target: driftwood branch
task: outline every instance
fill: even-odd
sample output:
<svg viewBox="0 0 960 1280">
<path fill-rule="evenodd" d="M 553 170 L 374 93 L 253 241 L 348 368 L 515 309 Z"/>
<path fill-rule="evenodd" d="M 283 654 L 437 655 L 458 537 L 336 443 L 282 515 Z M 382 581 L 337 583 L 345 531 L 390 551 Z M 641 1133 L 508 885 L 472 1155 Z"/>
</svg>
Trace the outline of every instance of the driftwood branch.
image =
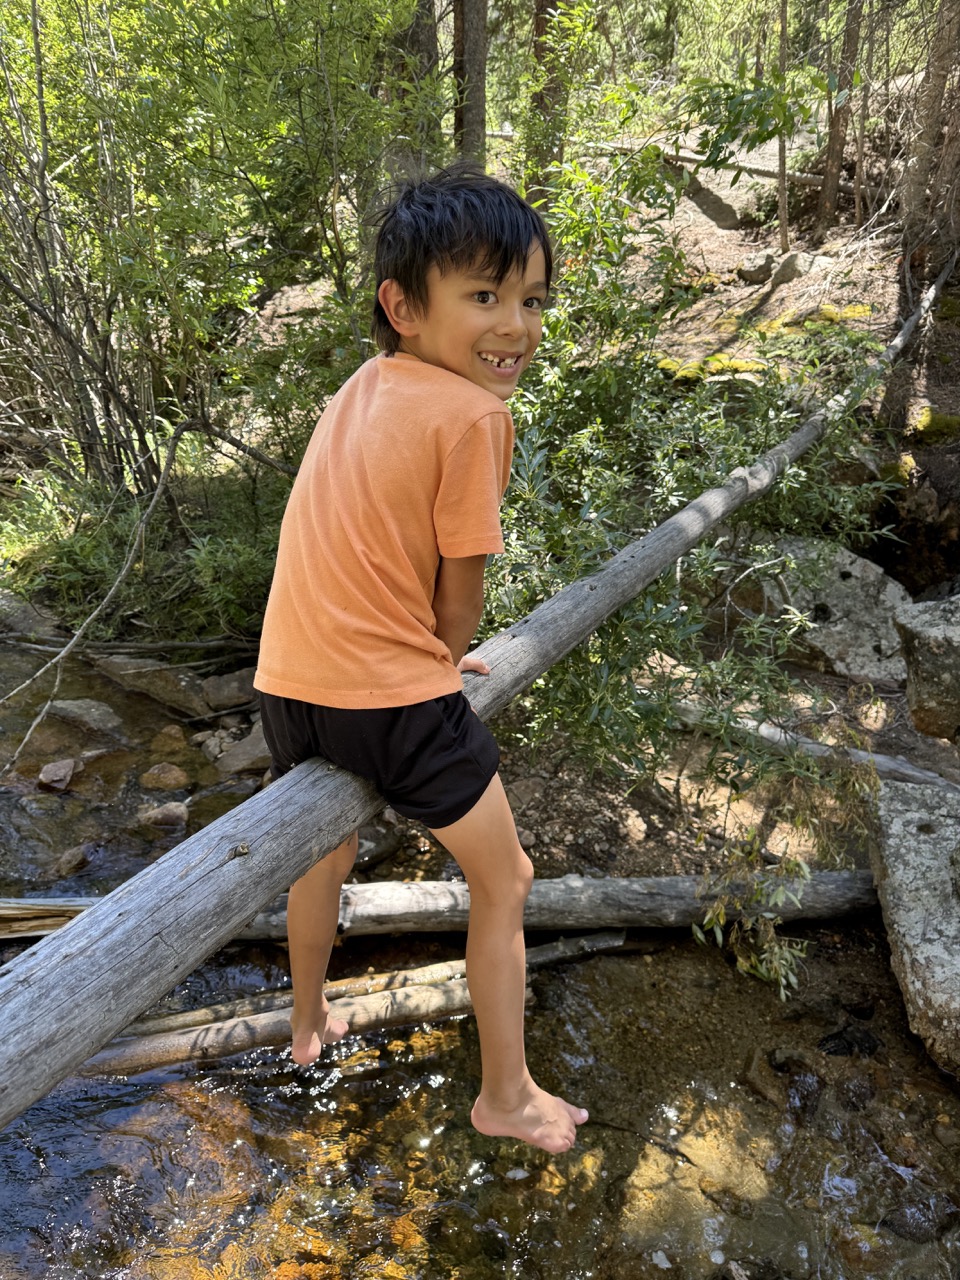
<svg viewBox="0 0 960 1280">
<path fill-rule="evenodd" d="M 268 788 L 182 843 L 65 927 L 12 961 L 0 975 L 4 1034 L 0 1049 L 0 1128 L 82 1063 L 250 921 L 259 906 L 270 901 L 380 809 L 382 802 L 370 785 L 317 759 L 300 765 Z M 503 707 L 695 545 L 716 523 L 769 490 L 787 467 L 819 440 L 836 416 L 858 404 L 867 383 L 860 380 L 748 468 L 740 468 L 639 541 L 624 549 L 596 574 L 564 589 L 512 628 L 484 644 L 478 652 L 493 669 L 488 677 L 468 676 L 464 685 L 479 714 L 486 718 Z M 880 360 L 887 364 L 919 319 L 915 315 Z M 922 307 L 931 308 L 940 280 L 925 297 Z"/>
<path fill-rule="evenodd" d="M 207 1060 L 259 1047 L 285 1044 L 290 1040 L 289 1012 L 293 994 L 287 989 L 232 1003 L 157 1019 L 128 1028 L 131 1038 L 114 1042 L 81 1069 L 83 1074 L 114 1072 L 133 1073 L 196 1058 Z M 327 997 L 337 1001 L 337 1015 L 348 1021 L 352 1033 L 466 1014 L 472 1009 L 465 981 L 465 960 L 326 984 Z M 527 950 L 527 970 L 619 949 L 625 942 L 624 932 L 606 933 L 568 939 Z"/>
<path fill-rule="evenodd" d="M 701 920 L 705 912 L 704 879 L 697 876 L 583 878 L 575 875 L 535 881 L 526 906 L 525 927 L 530 930 L 555 930 L 621 927 L 659 928 L 682 927 Z M 345 937 L 388 933 L 437 932 L 466 929 L 469 909 L 469 892 L 463 881 L 385 882 L 343 886 L 338 933 Z M 855 872 L 817 872 L 802 886 L 795 886 L 801 903 L 783 909 L 783 918 L 796 919 L 840 915 L 876 904 L 867 874 Z M 29 915 L 44 910 L 45 900 L 32 900 L 29 906 L 20 909 L 17 898 L 0 900 L 0 936 L 33 936 L 62 927 L 73 917 L 103 900 L 91 899 L 52 899 L 45 915 Z M 261 912 L 235 934 L 235 940 L 285 940 L 287 935 L 285 899 Z M 753 882 L 743 881 L 736 889 L 744 902 L 756 901 L 767 878 L 762 872 Z"/>
<path fill-rule="evenodd" d="M 742 739 L 758 740 L 776 753 L 789 754 L 795 751 L 838 765 L 848 763 L 865 766 L 874 770 L 880 778 L 920 785 L 932 785 L 960 793 L 960 786 L 939 774 L 915 765 L 906 759 L 843 746 L 832 746 L 790 731 L 778 725 L 746 716 L 738 716 L 724 722 L 724 728 Z M 703 708 L 689 702 L 680 702 L 670 708 L 679 721 L 687 728 L 711 731 L 712 725 Z"/>
<path fill-rule="evenodd" d="M 254 1048 L 284 1045 L 290 1040 L 289 1012 L 284 1009 L 276 1009 L 205 1026 L 139 1038 L 107 1047 L 83 1065 L 79 1074 L 130 1074 L 188 1060 L 209 1060 L 248 1051 Z M 412 1024 L 465 1014 L 472 1009 L 465 979 L 454 980 L 345 998 L 338 1002 L 337 1015 L 345 1019 L 356 1034 L 374 1029 Z"/>
</svg>

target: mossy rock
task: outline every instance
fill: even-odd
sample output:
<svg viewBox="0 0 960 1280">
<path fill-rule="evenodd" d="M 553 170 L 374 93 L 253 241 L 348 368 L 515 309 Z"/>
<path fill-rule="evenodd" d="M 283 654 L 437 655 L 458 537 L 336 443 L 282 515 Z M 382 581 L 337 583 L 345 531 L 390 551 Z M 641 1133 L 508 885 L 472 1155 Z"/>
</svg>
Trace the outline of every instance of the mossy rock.
<svg viewBox="0 0 960 1280">
<path fill-rule="evenodd" d="M 903 486 L 909 485 L 912 477 L 917 470 L 917 462 L 911 453 L 901 453 L 898 458 L 883 463 L 880 468 L 881 479 L 896 482 Z"/>
<path fill-rule="evenodd" d="M 720 353 L 707 356 L 704 360 L 693 359 L 682 360 L 669 356 L 662 356 L 657 361 L 657 367 L 662 371 L 671 375 L 678 380 L 700 380 L 720 375 L 731 376 L 741 376 L 750 380 L 756 380 L 756 375 L 772 368 L 768 362 L 753 358 L 735 357 Z"/>
<path fill-rule="evenodd" d="M 960 293 L 943 293 L 935 312 L 936 321 L 947 322 L 954 322 L 960 325 Z"/>
<path fill-rule="evenodd" d="M 910 423 L 911 434 L 924 446 L 929 446 L 954 442 L 960 438 L 960 414 L 953 414 L 942 412 L 929 405 L 924 405 Z"/>
<path fill-rule="evenodd" d="M 840 307 L 827 303 L 820 306 L 815 314 L 811 319 L 829 323 L 845 323 L 849 321 L 869 318 L 872 314 L 872 308 L 870 304 L 855 303 Z"/>
</svg>

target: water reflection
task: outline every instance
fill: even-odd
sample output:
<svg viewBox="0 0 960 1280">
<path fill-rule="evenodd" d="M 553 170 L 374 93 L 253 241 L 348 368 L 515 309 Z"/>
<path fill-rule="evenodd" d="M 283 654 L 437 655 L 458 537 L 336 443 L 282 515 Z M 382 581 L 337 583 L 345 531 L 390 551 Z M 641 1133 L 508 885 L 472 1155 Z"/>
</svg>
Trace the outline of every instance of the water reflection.
<svg viewBox="0 0 960 1280">
<path fill-rule="evenodd" d="M 731 971 L 717 953 L 679 942 L 650 957 L 600 958 L 536 977 L 538 1002 L 529 1017 L 529 1054 L 548 1085 L 583 1099 L 593 1116 L 576 1151 L 558 1158 L 476 1135 L 466 1119 L 476 1087 L 476 1044 L 470 1020 L 343 1043 L 320 1070 L 304 1071 L 271 1050 L 201 1070 L 185 1069 L 127 1081 L 70 1080 L 0 1135 L 0 1273 L 4 1280 L 226 1280 L 242 1276 L 268 1280 L 492 1280 L 511 1275 L 528 1280 L 647 1280 L 670 1275 L 695 1280 L 740 1274 L 755 1280 L 952 1280 L 960 1263 L 956 1222 L 960 1098 L 905 1033 L 899 1001 L 879 943 L 868 928 L 850 937 L 848 963 L 875 999 L 870 1027 L 881 1047 L 873 1056 L 835 1057 L 816 1047 L 835 1028 L 845 981 L 827 951 L 811 951 L 808 998 L 784 1008 L 772 993 Z M 796 1079 L 806 1071 L 820 1081 L 816 1106 L 798 1101 Z"/>
</svg>

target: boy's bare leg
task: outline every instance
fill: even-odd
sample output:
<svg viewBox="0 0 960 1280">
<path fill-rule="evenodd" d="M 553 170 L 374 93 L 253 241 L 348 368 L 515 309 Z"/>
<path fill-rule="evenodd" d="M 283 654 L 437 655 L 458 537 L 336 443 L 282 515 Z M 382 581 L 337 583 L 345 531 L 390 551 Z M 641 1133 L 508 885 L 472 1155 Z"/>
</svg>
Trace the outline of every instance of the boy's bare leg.
<svg viewBox="0 0 960 1280">
<path fill-rule="evenodd" d="M 432 832 L 454 856 L 463 871 L 470 890 L 470 916 L 467 946 L 467 978 L 478 1026 L 483 1082 L 471 1116 L 474 1126 L 485 1135 L 517 1138 L 551 1152 L 566 1152 L 575 1142 L 577 1125 L 587 1120 L 587 1112 L 545 1092 L 534 1083 L 526 1064 L 524 1046 L 525 951 L 523 933 L 523 911 L 533 876 L 531 863 L 518 842 L 512 813 L 499 776 L 495 776 L 482 797 L 464 819 Z"/>
<path fill-rule="evenodd" d="M 319 1057 L 323 1044 L 341 1040 L 348 1030 L 347 1022 L 329 1015 L 329 1006 L 324 993 L 324 980 L 339 920 L 340 890 L 355 861 L 359 844 L 356 833 L 316 864 L 289 889 L 287 911 L 289 955 L 294 996 L 291 1018 L 293 1059 L 301 1065 L 309 1065 Z"/>
</svg>

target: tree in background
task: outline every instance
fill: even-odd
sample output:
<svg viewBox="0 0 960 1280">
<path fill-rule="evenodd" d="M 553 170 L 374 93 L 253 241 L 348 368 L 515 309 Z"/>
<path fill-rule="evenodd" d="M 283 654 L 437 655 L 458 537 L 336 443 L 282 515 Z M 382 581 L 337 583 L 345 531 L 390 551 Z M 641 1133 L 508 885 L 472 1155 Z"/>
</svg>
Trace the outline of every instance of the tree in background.
<svg viewBox="0 0 960 1280">
<path fill-rule="evenodd" d="M 960 89 L 957 79 L 960 64 L 960 0 L 940 0 L 937 10 L 936 23 L 917 100 L 916 117 L 909 145 L 900 188 L 905 270 L 908 277 L 911 258 L 917 266 L 927 257 L 927 245 L 935 244 L 933 257 L 945 260 L 960 240 L 958 189 L 960 185 L 960 108 L 956 99 Z"/>
<path fill-rule="evenodd" d="M 837 90 L 830 115 L 821 189 L 816 218 L 815 238 L 823 240 L 828 227 L 836 218 L 840 179 L 846 140 L 852 105 L 851 95 L 859 80 L 856 69 L 859 52 L 864 0 L 847 0 L 842 48 L 837 76 Z"/>
<path fill-rule="evenodd" d="M 454 132 L 455 145 L 459 154 L 483 165 L 486 154 L 487 109 L 486 105 L 487 61 L 487 0 L 453 0 L 453 76 L 455 89 Z"/>
</svg>

